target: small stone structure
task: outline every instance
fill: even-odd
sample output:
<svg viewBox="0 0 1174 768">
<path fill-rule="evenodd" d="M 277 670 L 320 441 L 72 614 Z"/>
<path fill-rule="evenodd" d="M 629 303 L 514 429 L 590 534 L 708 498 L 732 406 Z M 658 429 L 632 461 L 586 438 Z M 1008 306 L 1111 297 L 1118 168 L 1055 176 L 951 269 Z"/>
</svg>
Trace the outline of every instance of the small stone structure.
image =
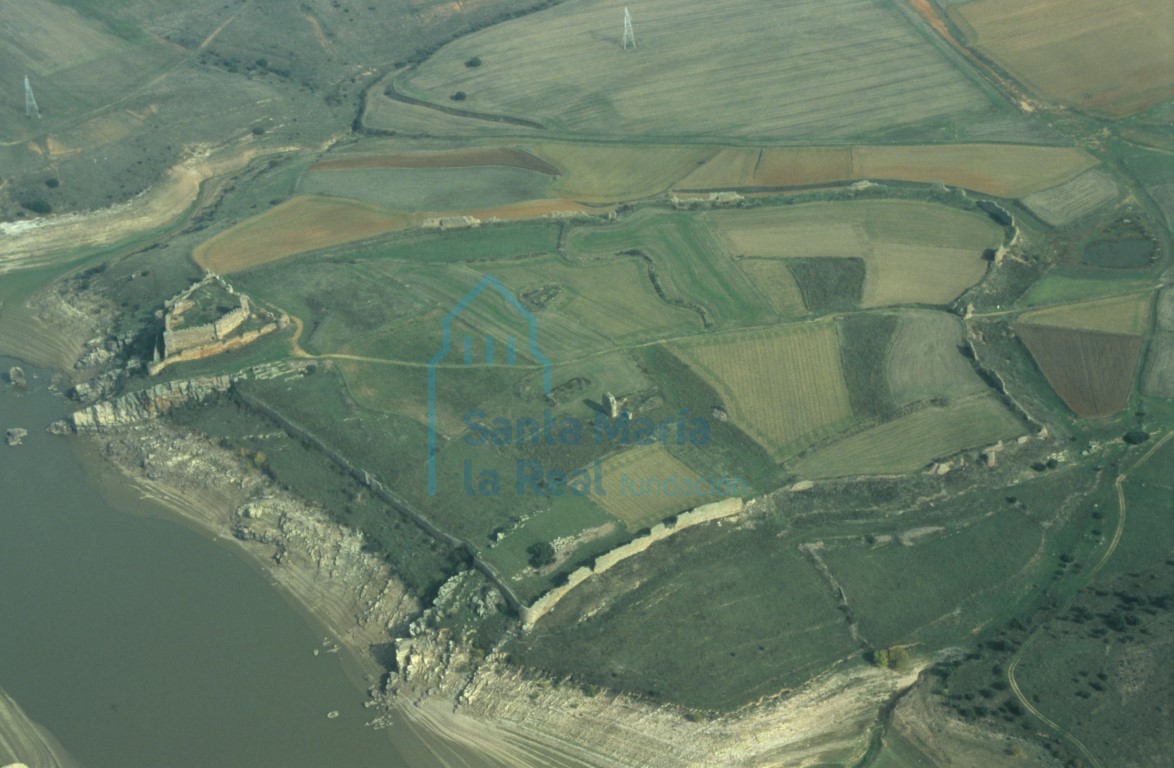
<svg viewBox="0 0 1174 768">
<path fill-rule="evenodd" d="M 620 413 L 620 404 L 616 397 L 610 392 L 605 391 L 603 394 L 603 402 L 604 408 L 609 418 L 614 419 L 619 417 Z"/>
</svg>

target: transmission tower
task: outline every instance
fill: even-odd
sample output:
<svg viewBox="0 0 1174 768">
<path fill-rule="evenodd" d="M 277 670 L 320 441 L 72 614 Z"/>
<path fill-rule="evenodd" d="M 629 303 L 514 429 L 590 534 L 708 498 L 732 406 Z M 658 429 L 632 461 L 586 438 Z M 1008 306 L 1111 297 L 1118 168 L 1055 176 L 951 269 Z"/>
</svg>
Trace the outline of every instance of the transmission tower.
<svg viewBox="0 0 1174 768">
<path fill-rule="evenodd" d="M 630 42 L 632 48 L 636 48 L 636 43 L 633 29 L 632 20 L 628 8 L 625 6 L 624 14 L 623 50 L 627 50 Z"/>
<path fill-rule="evenodd" d="M 26 102 L 26 117 L 36 116 L 39 120 L 41 117 L 27 73 L 24 78 L 24 83 Z"/>
</svg>

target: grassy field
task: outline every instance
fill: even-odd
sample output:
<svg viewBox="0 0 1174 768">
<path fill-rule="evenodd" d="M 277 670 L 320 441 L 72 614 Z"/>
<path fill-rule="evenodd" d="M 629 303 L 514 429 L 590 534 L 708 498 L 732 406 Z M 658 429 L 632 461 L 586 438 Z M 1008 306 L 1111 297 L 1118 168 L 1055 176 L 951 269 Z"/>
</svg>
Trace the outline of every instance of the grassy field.
<svg viewBox="0 0 1174 768">
<path fill-rule="evenodd" d="M 623 521 L 630 533 L 662 522 L 665 517 L 724 497 L 724 495 L 694 495 L 690 492 L 678 493 L 666 483 L 677 478 L 692 483 L 704 477 L 676 458 L 661 445 L 636 447 L 607 459 L 602 465 L 604 495 L 593 499 L 608 512 Z"/>
<path fill-rule="evenodd" d="M 866 270 L 862 305 L 872 307 L 901 303 L 944 304 L 983 277 L 987 266 L 981 254 L 1001 242 L 1002 233 L 988 217 L 933 204 L 899 201 L 865 201 L 820 203 L 745 211 L 722 211 L 708 215 L 732 255 L 774 258 L 854 257 L 864 259 Z"/>
<path fill-rule="evenodd" d="M 807 313 L 802 292 L 792 272 L 788 267 L 786 260 L 777 259 L 748 258 L 737 260 L 738 266 L 745 272 L 750 282 L 763 294 L 780 317 L 789 318 L 801 316 Z"/>
<path fill-rule="evenodd" d="M 1016 576 L 1031 576 L 1020 572 L 1037 552 L 1043 534 L 1038 521 L 1005 504 L 992 514 L 967 526 L 955 527 L 906 547 L 894 542 L 873 547 L 859 541 L 830 547 L 821 555 L 845 591 L 849 604 L 853 607 L 861 634 L 878 647 L 919 640 L 933 647 L 972 630 L 995 605 L 1005 606 L 1017 591 Z"/>
<path fill-rule="evenodd" d="M 923 468 L 933 461 L 966 449 L 980 447 L 1023 434 L 1027 429 L 994 397 L 979 396 L 944 407 L 928 407 L 865 430 L 812 453 L 795 462 L 794 469 L 800 476 L 813 478 L 911 472 Z"/>
<path fill-rule="evenodd" d="M 405 94 L 445 105 L 457 90 L 466 93 L 462 108 L 535 120 L 566 133 L 585 135 L 633 135 L 667 137 L 749 137 L 834 139 L 899 131 L 912 136 L 954 137 L 956 131 L 1000 117 L 1002 110 L 894 10 L 865 0 L 794 3 L 768 10 L 750 0 L 738 0 L 718 8 L 698 0 L 651 0 L 635 12 L 636 50 L 621 49 L 622 3 L 562 5 L 459 39 L 398 79 L 397 85 Z M 485 63 L 473 69 L 464 64 L 475 55 Z"/>
<path fill-rule="evenodd" d="M 556 676 L 569 675 L 581 685 L 606 686 L 702 709 L 728 710 L 801 684 L 828 664 L 857 654 L 831 592 L 796 549 L 779 541 L 766 523 L 766 527 L 706 528 L 683 532 L 578 587 L 530 632 L 507 648 L 519 663 L 548 670 Z"/>
<path fill-rule="evenodd" d="M 763 187 L 767 188 L 807 186 L 852 179 L 852 149 L 848 147 L 796 147 L 735 148 L 729 147 L 720 150 L 677 182 L 676 187 L 685 190 L 693 190 Z"/>
<path fill-rule="evenodd" d="M 1143 343 L 1141 335 L 1082 330 L 1046 325 L 1034 325 L 1021 322 L 1015 329 L 1050 384 L 1070 408 L 1082 417 L 1109 416 L 1121 410 L 1130 395 Z"/>
<path fill-rule="evenodd" d="M 339 258 L 361 260 L 383 260 L 450 264 L 494 262 L 556 251 L 558 239 L 558 224 L 544 223 L 522 223 L 474 229 L 442 230 L 417 230 L 401 234 L 370 244 L 346 250 Z"/>
<path fill-rule="evenodd" d="M 736 424 L 756 439 L 777 458 L 782 458 L 852 423 L 852 408 L 841 365 L 838 332 L 835 323 L 823 322 L 685 342 L 672 347 L 721 394 L 725 407 Z"/>
<path fill-rule="evenodd" d="M 552 178 L 548 175 L 522 168 L 488 165 L 465 167 L 372 167 L 322 170 L 311 168 L 300 180 L 299 191 L 304 194 L 356 199 L 382 208 L 401 211 L 431 211 L 436 212 L 487 208 L 547 197 Z"/>
<path fill-rule="evenodd" d="M 899 406 L 931 398 L 962 399 L 986 390 L 986 386 L 960 351 L 964 338 L 962 325 L 957 317 L 944 313 L 928 312 L 907 312 L 902 314 L 886 360 L 886 377 L 895 402 Z"/>
<path fill-rule="evenodd" d="M 220 274 L 229 274 L 283 259 L 295 254 L 342 244 L 402 229 L 409 223 L 407 217 L 382 210 L 360 202 L 312 196 L 298 196 L 215 236 L 195 249 L 192 256 L 200 266 Z"/>
<path fill-rule="evenodd" d="M 1123 334 L 1142 334 L 1149 330 L 1152 299 L 1152 294 L 1138 293 L 1130 295 L 1094 300 L 1069 305 L 1026 312 L 1019 317 L 1019 323 L 1052 326 L 1071 329 Z"/>
<path fill-rule="evenodd" d="M 649 258 L 666 300 L 693 308 L 705 316 L 707 325 L 721 326 L 764 322 L 774 317 L 774 312 L 766 298 L 756 291 L 745 275 L 726 254 L 707 221 L 688 214 L 642 211 L 616 225 L 575 227 L 568 235 L 566 242 L 568 259 L 579 261 L 611 258 L 621 251 L 639 250 Z"/>
<path fill-rule="evenodd" d="M 1023 198 L 1023 203 L 1034 213 L 1050 225 L 1057 226 L 1068 224 L 1116 200 L 1121 193 L 1111 177 L 1096 169 L 1093 169 L 1055 187 L 1031 194 Z"/>
<path fill-rule="evenodd" d="M 1138 112 L 1174 96 L 1169 39 L 1172 17 L 1169 5 L 1158 0 L 1138 0 L 1125 6 L 1111 0 L 1044 0 L 1026 5 L 1008 0 L 977 0 L 950 8 L 950 17 L 963 28 L 969 41 L 1042 96 L 1056 99 L 1073 106 L 1117 116 Z"/>
<path fill-rule="evenodd" d="M 1025 306 L 1043 305 L 1097 298 L 1102 296 L 1142 290 L 1153 284 L 1148 278 L 1122 272 L 1118 270 L 1107 270 L 1061 266 L 1049 270 L 1043 278 L 1032 285 L 1020 302 Z"/>
<path fill-rule="evenodd" d="M 886 359 L 898 325 L 898 315 L 886 312 L 859 312 L 846 315 L 839 320 L 842 365 L 854 416 L 860 421 L 871 421 L 892 417 L 895 407 L 886 373 Z"/>
<path fill-rule="evenodd" d="M 1144 389 L 1148 394 L 1169 398 L 1174 397 L 1174 290 L 1167 288 L 1160 292 L 1158 298 L 1155 328 L 1147 355 Z"/>
<path fill-rule="evenodd" d="M 392 152 L 376 154 L 357 153 L 336 155 L 333 159 L 320 161 L 309 167 L 313 172 L 340 170 L 404 168 L 429 169 L 489 167 L 504 167 L 530 171 L 549 176 L 557 176 L 560 170 L 528 152 L 507 147 L 489 147 L 480 149 L 465 149 L 441 151 Z"/>
</svg>

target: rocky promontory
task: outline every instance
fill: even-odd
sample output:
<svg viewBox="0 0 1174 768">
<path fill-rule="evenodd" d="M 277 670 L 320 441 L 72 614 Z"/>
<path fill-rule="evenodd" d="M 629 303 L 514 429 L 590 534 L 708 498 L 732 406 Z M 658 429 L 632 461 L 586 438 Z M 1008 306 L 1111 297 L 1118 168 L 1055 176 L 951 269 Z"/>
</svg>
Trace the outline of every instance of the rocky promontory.
<svg viewBox="0 0 1174 768">
<path fill-rule="evenodd" d="M 233 378 L 227 375 L 221 375 L 166 382 L 145 389 L 93 404 L 71 414 L 64 420 L 53 425 L 51 431 L 56 433 L 69 432 L 93 432 L 140 423 L 157 417 L 178 406 L 203 401 L 212 396 L 226 391 L 231 387 Z"/>
</svg>

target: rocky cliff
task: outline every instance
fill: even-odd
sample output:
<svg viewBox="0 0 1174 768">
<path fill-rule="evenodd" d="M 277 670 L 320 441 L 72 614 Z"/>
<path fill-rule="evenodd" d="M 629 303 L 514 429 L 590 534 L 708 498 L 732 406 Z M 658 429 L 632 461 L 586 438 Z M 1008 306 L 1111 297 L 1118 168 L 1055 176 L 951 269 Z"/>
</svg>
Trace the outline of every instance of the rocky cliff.
<svg viewBox="0 0 1174 768">
<path fill-rule="evenodd" d="M 201 402 L 214 395 L 229 390 L 233 380 L 231 376 L 223 375 L 189 379 L 162 383 L 141 391 L 129 393 L 109 400 L 93 404 L 69 415 L 65 420 L 54 425 L 53 431 L 92 432 L 140 423 L 154 418 L 180 405 Z"/>
</svg>

